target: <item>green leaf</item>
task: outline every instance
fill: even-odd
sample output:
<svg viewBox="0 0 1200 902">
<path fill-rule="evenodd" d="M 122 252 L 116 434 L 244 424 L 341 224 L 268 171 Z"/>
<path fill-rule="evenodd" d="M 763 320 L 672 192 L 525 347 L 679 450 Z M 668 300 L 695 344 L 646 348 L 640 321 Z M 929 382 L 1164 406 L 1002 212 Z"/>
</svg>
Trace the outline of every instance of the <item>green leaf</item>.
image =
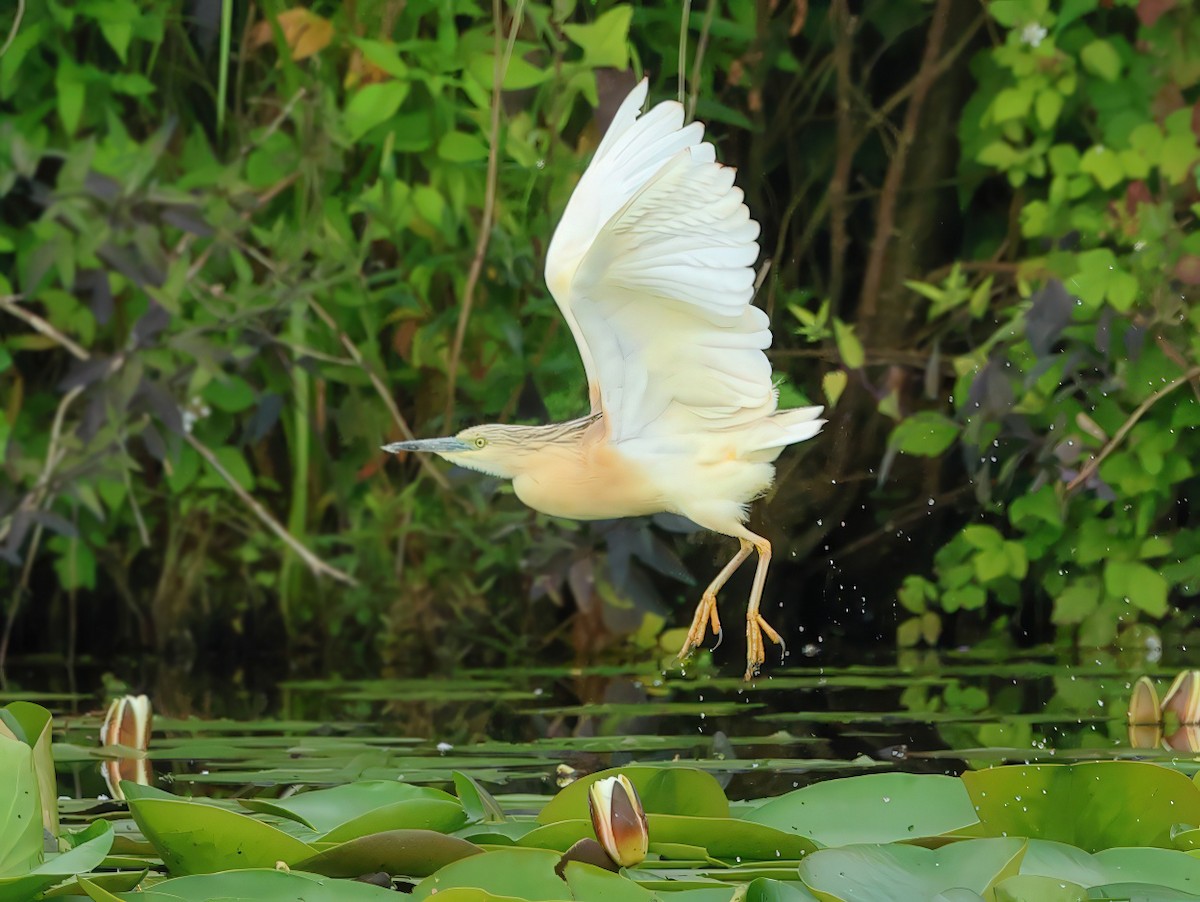
<svg viewBox="0 0 1200 902">
<path fill-rule="evenodd" d="M 1096 145 L 1086 151 L 1080 161 L 1080 171 L 1092 176 L 1103 189 L 1108 190 L 1112 188 L 1123 180 L 1125 176 L 1118 154 L 1102 145 Z"/>
<path fill-rule="evenodd" d="M 503 74 L 503 89 L 508 90 L 524 90 L 541 84 L 553 76 L 553 70 L 539 68 L 521 57 L 514 55 L 508 61 L 508 65 Z M 467 70 L 484 89 L 492 90 L 495 77 L 494 56 L 486 54 L 473 54 L 467 64 Z"/>
<path fill-rule="evenodd" d="M 855 776 L 813 784 L 768 801 L 745 815 L 745 820 L 808 837 L 823 846 L 836 846 L 854 842 L 893 842 L 947 834 L 976 823 L 978 819 L 966 789 L 959 778 L 925 774 L 884 773 Z"/>
<path fill-rule="evenodd" d="M 697 769 L 681 766 L 641 766 L 615 768 L 591 774 L 572 783 L 559 792 L 539 813 L 537 820 L 539 824 L 550 824 L 558 820 L 588 819 L 588 787 L 599 779 L 623 773 L 635 787 L 647 813 L 676 814 L 703 817 L 726 817 L 730 814 L 728 802 L 720 785 L 711 774 Z"/>
<path fill-rule="evenodd" d="M 1180 185 L 1184 183 L 1193 164 L 1200 160 L 1200 151 L 1197 147 L 1195 136 L 1188 134 L 1171 134 L 1164 141 L 1161 148 L 1160 165 L 1164 177 L 1173 184 Z"/>
<path fill-rule="evenodd" d="M 440 158 L 452 163 L 470 163 L 486 159 L 488 155 L 488 148 L 478 137 L 462 132 L 453 131 L 443 135 L 438 144 L 437 153 Z"/>
<path fill-rule="evenodd" d="M 454 796 L 432 787 L 417 786 L 396 781 L 368 780 L 329 788 L 297 793 L 285 799 L 240 799 L 238 803 L 250 810 L 293 820 L 323 834 L 370 812 L 412 800 L 435 800 L 447 802 L 457 802 Z"/>
<path fill-rule="evenodd" d="M 508 820 L 502 808 L 492 795 L 485 790 L 475 778 L 463 772 L 455 771 L 453 777 L 457 796 L 466 813 L 468 822 L 473 824 L 478 823 L 497 824 L 504 823 Z"/>
<path fill-rule="evenodd" d="M 1080 59 L 1085 69 L 1089 72 L 1100 77 L 1109 82 L 1116 82 L 1120 76 L 1121 66 L 1120 56 L 1110 42 L 1102 39 L 1098 39 L 1084 46 L 1080 52 Z"/>
<path fill-rule="evenodd" d="M 1143 563 L 1130 561 L 1110 560 L 1105 563 L 1104 574 L 1105 588 L 1110 595 L 1118 599 L 1126 599 L 1138 608 L 1153 617 L 1163 617 L 1168 611 L 1167 595 L 1169 587 L 1167 581 L 1155 570 Z"/>
<path fill-rule="evenodd" d="M 1114 848 L 1102 850 L 1092 854 L 1064 843 L 1033 839 L 1029 841 L 1021 870 L 1023 874 L 1069 881 L 1088 888 L 1114 884 L 1143 884 L 1186 894 L 1175 898 L 1200 898 L 1194 892 L 1200 885 L 1200 860 L 1180 851 L 1156 848 Z M 1148 897 L 1134 895 L 1139 899 Z"/>
<path fill-rule="evenodd" d="M 1020 87 L 1018 88 L 1007 88 L 998 92 L 991 106 L 993 120 L 998 123 L 1024 119 L 1029 112 L 1033 101 L 1032 95 L 1028 89 Z"/>
<path fill-rule="evenodd" d="M 822 378 L 822 389 L 830 408 L 836 405 L 848 382 L 848 377 L 845 371 L 840 369 L 827 372 Z"/>
<path fill-rule="evenodd" d="M 801 861 L 799 871 L 803 883 L 821 899 L 848 900 L 855 902 L 897 902 L 901 900 L 937 900 L 974 899 L 980 896 L 950 895 L 957 891 L 968 891 L 981 895 L 988 894 L 996 884 L 1018 873 L 1025 843 L 1017 839 L 991 839 L 956 842 L 935 850 L 902 844 L 882 845 L 848 845 L 841 848 L 821 850 Z"/>
<path fill-rule="evenodd" d="M 910 416 L 899 422 L 893 430 L 889 440 L 889 446 L 903 453 L 928 457 L 936 457 L 947 450 L 959 434 L 960 428 L 958 424 L 943 415 L 933 411 L 923 411 Z"/>
<path fill-rule="evenodd" d="M 64 130 L 69 135 L 73 135 L 78 129 L 85 102 L 86 88 L 81 71 L 78 66 L 67 58 L 61 57 L 55 76 L 55 87 L 57 98 L 57 111 Z"/>
<path fill-rule="evenodd" d="M 343 124 L 351 141 L 358 141 L 369 131 L 394 117 L 407 96 L 409 91 L 409 83 L 395 80 L 363 86 L 352 95 L 343 112 Z"/>
<path fill-rule="evenodd" d="M 393 874 L 403 874 L 410 877 L 424 877 L 455 861 L 484 851 L 465 839 L 430 830 L 392 830 L 368 835 L 341 843 L 295 863 L 295 870 L 316 873 L 331 877 L 351 878 L 381 870 Z"/>
<path fill-rule="evenodd" d="M 202 392 L 204 399 L 214 407 L 225 412 L 238 413 L 246 410 L 255 405 L 258 395 L 245 379 L 232 375 L 209 383 Z"/>
<path fill-rule="evenodd" d="M 1097 609 L 1100 603 L 1101 589 L 1099 580 L 1092 577 L 1083 577 L 1073 581 L 1055 597 L 1053 605 L 1052 622 L 1061 625 L 1072 625 L 1081 623 Z"/>
<path fill-rule="evenodd" d="M 853 326 L 847 324 L 840 319 L 834 317 L 833 326 L 835 341 L 839 355 L 846 366 L 851 369 L 859 369 L 865 364 L 865 354 L 862 344 L 855 334 Z"/>
<path fill-rule="evenodd" d="M 0 902 L 26 902 L 44 891 L 68 878 L 91 871 L 101 864 L 110 851 L 113 841 L 113 829 L 106 820 L 98 820 L 83 830 L 69 835 L 73 847 L 65 852 L 49 856 L 46 861 L 27 873 L 0 877 Z"/>
<path fill-rule="evenodd" d="M 147 799 L 129 801 L 130 812 L 140 829 L 173 875 L 212 873 L 237 868 L 273 868 L 278 860 L 290 865 L 313 856 L 316 850 L 300 840 L 276 828 L 253 818 L 207 804 L 179 800 Z"/>
<path fill-rule="evenodd" d="M 130 902 L 199 902 L 259 900 L 301 900 L 311 902 L 395 902 L 395 892 L 385 888 L 351 880 L 338 880 L 312 874 L 263 868 L 233 870 L 224 872 L 180 877 L 155 884 L 147 891 L 127 894 L 122 897 Z M 93 891 L 93 885 L 84 884 L 91 898 L 100 902 L 110 902 L 118 897 Z"/>
<path fill-rule="evenodd" d="M 33 748 L 33 764 L 38 784 L 42 811 L 43 825 L 55 836 L 59 831 L 57 776 L 51 747 L 52 715 L 47 709 L 39 705 L 23 701 L 14 701 L 3 708 L 4 721 L 14 720 L 24 737 L 17 736 Z M 0 724 L 0 734 L 4 725 Z"/>
<path fill-rule="evenodd" d="M 1185 775 L 1157 764 L 1129 761 L 1103 761 L 1066 765 L 1005 766 L 964 773 L 962 778 L 978 811 L 980 824 L 964 832 L 974 835 L 1025 837 L 1066 843 L 1091 851 L 1127 846 L 1172 847 L 1171 832 L 1176 823 L 1200 824 L 1200 789 Z"/>
<path fill-rule="evenodd" d="M 0 733 L 0 874 L 23 874 L 38 866 L 42 860 L 43 829 L 37 776 L 34 767 L 33 749 L 24 742 Z"/>
<path fill-rule="evenodd" d="M 1064 100 L 1062 94 L 1053 89 L 1046 89 L 1038 93 L 1035 105 L 1035 113 L 1038 123 L 1043 130 L 1050 131 L 1057 121 L 1063 106 Z"/>
<path fill-rule="evenodd" d="M 562 30 L 572 42 L 582 48 L 584 65 L 591 68 L 608 68 L 627 69 L 629 57 L 628 34 L 633 12 L 633 5 L 623 4 L 614 7 L 601 15 L 590 25 L 565 24 Z"/>
</svg>

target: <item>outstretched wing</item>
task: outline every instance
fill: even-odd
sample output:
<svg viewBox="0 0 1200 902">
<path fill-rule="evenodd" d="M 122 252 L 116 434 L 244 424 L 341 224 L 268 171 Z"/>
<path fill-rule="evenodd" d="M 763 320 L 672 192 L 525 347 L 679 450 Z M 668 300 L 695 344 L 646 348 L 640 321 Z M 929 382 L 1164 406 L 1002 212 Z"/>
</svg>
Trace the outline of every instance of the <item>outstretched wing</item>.
<svg viewBox="0 0 1200 902">
<path fill-rule="evenodd" d="M 579 346 L 587 373 L 593 412 L 603 411 L 611 441 L 722 428 L 769 415 L 776 405 L 769 364 L 763 351 L 772 341 L 765 313 L 751 305 L 758 231 L 734 182 L 734 171 L 717 163 L 712 145 L 704 142 L 701 123 L 684 126 L 682 105 L 668 101 L 639 116 L 648 88 L 643 80 L 624 101 L 569 203 L 548 250 L 546 280 Z"/>
</svg>

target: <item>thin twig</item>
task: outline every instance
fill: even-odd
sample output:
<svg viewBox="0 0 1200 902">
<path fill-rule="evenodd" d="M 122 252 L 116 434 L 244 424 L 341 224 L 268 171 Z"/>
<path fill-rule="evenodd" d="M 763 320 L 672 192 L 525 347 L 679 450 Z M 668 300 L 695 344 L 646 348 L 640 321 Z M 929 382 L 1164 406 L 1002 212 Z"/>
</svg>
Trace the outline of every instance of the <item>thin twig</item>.
<svg viewBox="0 0 1200 902">
<path fill-rule="evenodd" d="M 678 52 L 678 100 L 681 105 L 684 103 L 686 95 L 686 80 L 685 76 L 687 49 L 687 36 L 688 26 L 691 10 L 691 0 L 685 0 L 682 4 Z"/>
<path fill-rule="evenodd" d="M 836 145 L 838 152 L 828 190 L 830 214 L 830 275 L 828 296 L 833 311 L 838 314 L 849 241 L 847 229 L 847 194 L 851 169 L 854 157 L 854 130 L 851 118 L 851 93 L 850 68 L 854 20 L 849 11 L 847 0 L 835 0 L 830 9 L 830 21 L 834 44 L 833 54 L 837 78 L 836 107 Z"/>
<path fill-rule="evenodd" d="M 925 99 L 938 74 L 940 52 L 949 16 L 951 0 L 937 0 L 932 16 L 922 61 L 913 82 L 912 95 L 908 103 L 899 142 L 886 174 L 877 215 L 877 226 L 870 250 L 862 286 L 858 314 L 859 322 L 869 323 L 875 315 L 887 252 L 894 238 L 896 205 L 901 182 L 904 176 L 910 151 L 915 140 Z"/>
<path fill-rule="evenodd" d="M 696 48 L 696 53 L 693 61 L 690 88 L 685 121 L 690 122 L 694 119 L 701 83 L 701 67 L 706 51 L 711 28 L 715 15 L 717 5 L 716 0 L 708 0 Z"/>
<path fill-rule="evenodd" d="M 298 541 L 255 499 L 248 493 L 228 471 L 212 451 L 189 432 L 184 432 L 184 438 L 208 463 L 222 478 L 251 512 L 297 554 L 315 575 L 326 575 L 347 585 L 356 586 L 358 582 L 350 575 L 320 559 Z"/>
<path fill-rule="evenodd" d="M 14 41 L 18 33 L 25 10 L 25 0 L 18 0 L 16 12 L 12 26 L 3 46 L 0 46 L 0 57 L 3 57 Z"/>
<path fill-rule="evenodd" d="M 90 356 L 86 350 L 55 328 L 46 320 L 19 304 L 19 295 L 0 296 L 0 308 L 26 323 L 42 334 L 50 338 L 79 360 L 87 360 Z"/>
<path fill-rule="evenodd" d="M 500 50 L 502 20 L 501 15 L 501 0 L 493 0 L 494 36 L 494 48 L 493 87 L 491 109 L 489 150 L 487 162 L 484 205 L 475 251 L 468 273 L 448 364 L 446 408 L 444 414 L 444 426 L 448 431 L 453 415 L 458 366 L 477 286 L 485 260 L 493 220 L 498 177 L 502 87 L 523 14 L 524 0 L 518 0 L 506 49 L 502 58 Z"/>
<path fill-rule="evenodd" d="M 373 386 L 387 407 L 405 440 L 413 440 L 415 435 L 393 399 L 392 395 L 383 381 L 368 363 L 346 333 L 339 329 L 335 321 L 321 305 L 310 297 L 309 305 L 330 330 L 336 334 L 356 365 L 368 374 Z M 419 454 L 417 458 L 420 465 L 442 489 L 450 490 L 450 485 L 444 474 L 433 464 L 428 455 Z"/>
<path fill-rule="evenodd" d="M 1136 408 L 1100 452 L 1085 464 L 1078 473 L 1066 486 L 1066 490 L 1069 494 L 1090 479 L 1096 472 L 1103 461 L 1117 448 L 1140 419 L 1156 404 L 1163 398 L 1181 386 L 1200 378 L 1200 366 L 1195 366 L 1151 395 Z"/>
<path fill-rule="evenodd" d="M 58 446 L 67 409 L 84 390 L 84 386 L 76 386 L 65 395 L 59 403 L 52 426 L 42 472 L 32 492 L 23 499 L 22 506 L 27 510 L 38 510 L 42 505 L 53 473 L 61 459 Z M 27 588 L 32 566 L 42 534 L 42 525 L 39 521 L 35 527 L 20 579 L 14 591 L 12 602 L 7 613 L 3 634 L 0 638 L 0 688 L 7 689 L 5 668 L 9 643 L 21 600 Z"/>
</svg>

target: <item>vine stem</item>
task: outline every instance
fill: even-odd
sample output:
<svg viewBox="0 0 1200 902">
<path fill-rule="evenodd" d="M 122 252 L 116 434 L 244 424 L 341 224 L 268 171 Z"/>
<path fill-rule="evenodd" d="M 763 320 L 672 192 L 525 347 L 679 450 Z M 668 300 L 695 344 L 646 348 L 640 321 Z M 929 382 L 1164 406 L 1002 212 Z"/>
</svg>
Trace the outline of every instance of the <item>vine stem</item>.
<svg viewBox="0 0 1200 902">
<path fill-rule="evenodd" d="M 1200 366 L 1195 366 L 1145 399 L 1132 413 L 1098 454 L 1092 458 L 1066 486 L 1066 490 L 1069 494 L 1082 485 L 1095 474 L 1102 462 L 1120 445 L 1137 422 L 1156 404 L 1166 396 L 1180 387 L 1200 378 Z"/>
<path fill-rule="evenodd" d="M 448 364 L 446 405 L 443 420 L 445 430 L 449 431 L 453 416 L 458 369 L 468 322 L 473 308 L 475 295 L 486 256 L 494 214 L 497 189 L 501 110 L 501 97 L 503 84 L 523 14 L 524 0 L 518 0 L 505 51 L 501 55 L 501 0 L 493 0 L 494 36 L 494 58 L 489 147 L 486 175 L 484 204 L 475 251 L 468 273 Z"/>
</svg>

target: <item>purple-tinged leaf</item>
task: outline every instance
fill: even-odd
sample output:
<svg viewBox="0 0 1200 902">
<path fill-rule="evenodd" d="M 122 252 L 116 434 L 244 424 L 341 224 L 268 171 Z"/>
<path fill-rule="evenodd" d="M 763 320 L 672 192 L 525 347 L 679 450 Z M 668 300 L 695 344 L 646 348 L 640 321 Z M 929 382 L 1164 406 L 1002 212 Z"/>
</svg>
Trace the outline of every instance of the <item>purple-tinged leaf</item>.
<svg viewBox="0 0 1200 902">
<path fill-rule="evenodd" d="M 151 299 L 147 310 L 138 320 L 133 329 L 133 340 L 136 347 L 145 347 L 156 338 L 169 324 L 171 320 L 171 314 L 162 306 Z"/>
<path fill-rule="evenodd" d="M 1026 336 L 1037 357 L 1045 357 L 1051 353 L 1062 332 L 1070 322 L 1075 301 L 1059 280 L 1052 280 L 1033 296 L 1031 308 L 1026 318 Z"/>
</svg>

